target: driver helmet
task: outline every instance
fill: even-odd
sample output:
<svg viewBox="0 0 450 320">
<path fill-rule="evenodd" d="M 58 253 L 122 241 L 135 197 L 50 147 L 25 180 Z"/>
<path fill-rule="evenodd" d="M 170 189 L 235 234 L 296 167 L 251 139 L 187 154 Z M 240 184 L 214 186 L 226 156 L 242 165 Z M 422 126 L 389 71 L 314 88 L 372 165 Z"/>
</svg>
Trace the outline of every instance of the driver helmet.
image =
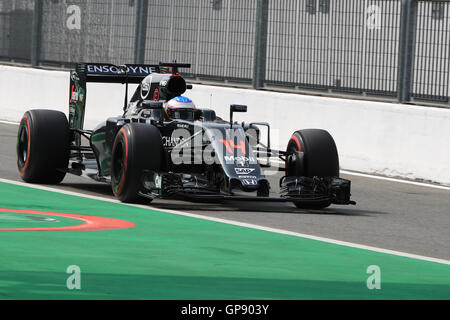
<svg viewBox="0 0 450 320">
<path fill-rule="evenodd" d="M 196 109 L 195 105 L 192 100 L 186 97 L 180 96 L 171 100 L 166 104 L 165 109 L 166 117 L 170 120 L 179 120 L 194 121 L 194 114 Z"/>
</svg>

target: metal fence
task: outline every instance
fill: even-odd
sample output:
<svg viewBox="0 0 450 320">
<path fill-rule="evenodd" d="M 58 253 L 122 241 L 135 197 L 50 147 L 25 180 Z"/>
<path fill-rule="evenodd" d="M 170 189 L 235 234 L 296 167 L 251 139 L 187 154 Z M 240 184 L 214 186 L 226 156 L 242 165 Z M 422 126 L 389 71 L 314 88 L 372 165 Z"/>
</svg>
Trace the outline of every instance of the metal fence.
<svg viewBox="0 0 450 320">
<path fill-rule="evenodd" d="M 138 63 L 154 63 L 173 60 L 191 62 L 193 67 L 187 76 L 199 79 L 210 79 L 251 84 L 256 88 L 273 87 L 304 88 L 317 90 L 393 97 L 402 102 L 425 100 L 448 104 L 450 95 L 450 1 L 387 0 L 194 0 L 15 0 L 0 1 L 0 59 L 40 65 L 69 66 L 77 62 Z"/>
<path fill-rule="evenodd" d="M 412 84 L 412 95 L 417 98 L 432 99 L 438 99 L 448 101 L 449 96 L 450 42 L 450 2 L 442 2 L 420 1 L 417 6 L 414 19 L 416 20 L 415 39 L 413 43 L 414 49 L 413 77 Z"/>
<path fill-rule="evenodd" d="M 401 1 L 348 1 L 344 0 L 320 1 L 317 8 L 315 1 L 278 0 L 269 15 L 268 57 L 266 79 L 268 83 L 300 86 L 301 87 L 322 88 L 339 90 L 396 95 L 397 87 L 397 73 Z M 369 13 L 376 14 L 377 10 L 385 13 L 367 22 Z"/>
</svg>

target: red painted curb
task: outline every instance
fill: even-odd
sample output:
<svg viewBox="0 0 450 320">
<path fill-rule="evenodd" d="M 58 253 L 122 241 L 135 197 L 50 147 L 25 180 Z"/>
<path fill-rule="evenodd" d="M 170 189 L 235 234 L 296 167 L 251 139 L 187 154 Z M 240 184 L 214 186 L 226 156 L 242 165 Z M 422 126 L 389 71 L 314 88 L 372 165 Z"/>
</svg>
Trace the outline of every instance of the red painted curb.
<svg viewBox="0 0 450 320">
<path fill-rule="evenodd" d="M 90 216 L 75 214 L 59 213 L 29 210 L 7 209 L 0 208 L 0 212 L 11 213 L 18 213 L 29 214 L 44 215 L 55 216 L 79 220 L 84 222 L 83 224 L 75 226 L 63 227 L 39 228 L 24 228 L 4 229 L 0 229 L 0 232 L 28 232 L 51 231 L 99 231 L 134 228 L 136 224 L 127 221 L 109 218 Z"/>
</svg>

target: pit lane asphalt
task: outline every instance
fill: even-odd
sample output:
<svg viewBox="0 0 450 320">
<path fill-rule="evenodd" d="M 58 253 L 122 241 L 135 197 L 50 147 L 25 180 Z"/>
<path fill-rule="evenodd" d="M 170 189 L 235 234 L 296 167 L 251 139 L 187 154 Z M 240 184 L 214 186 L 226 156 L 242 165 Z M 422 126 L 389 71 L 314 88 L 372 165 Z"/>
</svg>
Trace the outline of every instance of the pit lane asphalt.
<svg viewBox="0 0 450 320">
<path fill-rule="evenodd" d="M 318 211 L 308 210 L 300 210 L 290 203 L 227 202 L 220 204 L 193 203 L 178 201 L 156 200 L 151 204 L 152 208 L 173 210 L 253 224 L 376 247 L 436 258 L 450 260 L 450 191 L 430 188 L 426 187 L 354 176 L 342 175 L 352 181 L 352 198 L 358 202 L 357 206 L 333 206 L 327 209 Z M 16 168 L 16 137 L 18 125 L 0 124 L 0 178 L 17 181 L 21 181 Z M 107 198 L 113 198 L 110 186 L 79 177 L 67 175 L 63 183 L 54 188 Z M 280 175 L 269 178 L 276 193 Z"/>
</svg>

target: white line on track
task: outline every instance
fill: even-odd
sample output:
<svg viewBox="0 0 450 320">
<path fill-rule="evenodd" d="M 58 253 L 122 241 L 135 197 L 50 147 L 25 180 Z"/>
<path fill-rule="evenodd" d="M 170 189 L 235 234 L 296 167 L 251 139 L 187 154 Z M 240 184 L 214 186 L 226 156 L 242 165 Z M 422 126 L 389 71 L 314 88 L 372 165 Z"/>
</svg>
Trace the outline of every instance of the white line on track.
<svg viewBox="0 0 450 320">
<path fill-rule="evenodd" d="M 19 123 L 17 122 L 12 122 L 8 121 L 0 120 L 0 123 L 4 124 L 15 125 L 19 125 Z"/>
<path fill-rule="evenodd" d="M 427 183 L 407 180 L 395 178 L 391 178 L 382 176 L 373 175 L 350 171 L 344 170 L 340 170 L 341 175 L 342 174 L 354 176 L 362 177 L 370 179 L 386 181 L 405 184 L 413 185 L 423 187 L 438 189 L 443 190 L 450 191 L 450 187 L 446 186 Z M 284 165 L 284 162 L 278 161 L 271 161 L 271 162 Z"/>
<path fill-rule="evenodd" d="M 273 228 L 240 222 L 236 221 L 210 217 L 173 210 L 168 210 L 141 205 L 127 204 L 123 204 L 123 205 L 141 208 L 183 216 L 204 220 L 222 223 L 246 228 L 259 230 L 296 237 L 313 240 L 339 245 L 349 247 L 398 256 L 442 264 L 450 265 L 450 261 L 446 260 L 407 253 L 358 244 L 337 240 L 321 237 L 299 233 Z M 94 196 L 42 186 L 32 185 L 20 182 L 3 179 L 0 178 L 0 182 L 31 188 L 48 191 L 74 196 L 114 203 L 122 203 L 117 200 L 102 198 L 103 197 Z"/>
<path fill-rule="evenodd" d="M 342 175 L 343 174 L 361 177 L 373 179 L 399 183 L 406 184 L 414 185 L 422 187 L 425 187 L 450 191 L 450 187 L 419 182 L 405 180 L 393 178 L 372 175 L 360 173 L 349 171 L 341 170 Z"/>
</svg>

